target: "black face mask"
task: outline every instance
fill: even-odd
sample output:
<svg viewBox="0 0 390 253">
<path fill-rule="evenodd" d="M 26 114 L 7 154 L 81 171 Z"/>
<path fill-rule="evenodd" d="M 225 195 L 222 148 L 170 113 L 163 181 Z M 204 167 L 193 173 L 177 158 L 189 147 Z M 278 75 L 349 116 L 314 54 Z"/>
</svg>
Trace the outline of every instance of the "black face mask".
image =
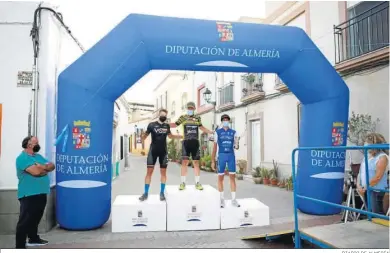
<svg viewBox="0 0 390 253">
<path fill-rule="evenodd" d="M 166 116 L 160 116 L 159 119 L 161 122 L 165 122 L 167 118 Z"/>
<path fill-rule="evenodd" d="M 33 152 L 36 153 L 40 151 L 40 146 L 41 145 L 37 144 L 33 147 Z"/>
</svg>

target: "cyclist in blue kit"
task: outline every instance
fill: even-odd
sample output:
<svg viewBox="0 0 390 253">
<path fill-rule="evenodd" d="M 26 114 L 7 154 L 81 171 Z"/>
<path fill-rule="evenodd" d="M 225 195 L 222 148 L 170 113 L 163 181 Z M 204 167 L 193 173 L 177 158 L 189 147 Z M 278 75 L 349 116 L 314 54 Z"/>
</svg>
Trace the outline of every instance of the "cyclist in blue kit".
<svg viewBox="0 0 390 253">
<path fill-rule="evenodd" d="M 230 181 L 232 200 L 231 202 L 234 207 L 240 207 L 240 206 L 236 199 L 236 184 L 235 180 L 236 168 L 236 162 L 234 150 L 235 148 L 238 149 L 238 145 L 235 144 L 238 142 L 238 138 L 236 136 L 236 131 L 229 127 L 230 123 L 230 117 L 226 114 L 221 116 L 223 127 L 217 130 L 216 131 L 214 137 L 214 145 L 212 155 L 212 166 L 215 170 L 215 157 L 218 148 L 218 189 L 221 197 L 220 202 L 221 208 L 225 207 L 224 195 L 224 191 L 223 187 L 224 177 L 226 166 L 228 167 Z"/>
</svg>

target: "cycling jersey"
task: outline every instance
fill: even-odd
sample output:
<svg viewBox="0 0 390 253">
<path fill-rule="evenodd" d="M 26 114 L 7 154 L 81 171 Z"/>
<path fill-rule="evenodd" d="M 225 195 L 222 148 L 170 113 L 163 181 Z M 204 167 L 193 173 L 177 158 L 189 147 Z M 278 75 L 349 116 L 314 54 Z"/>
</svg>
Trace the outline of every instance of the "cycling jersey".
<svg viewBox="0 0 390 253">
<path fill-rule="evenodd" d="M 153 147 L 153 151 L 156 152 L 160 153 L 168 151 L 167 150 L 167 136 L 171 133 L 169 124 L 165 123 L 160 123 L 157 121 L 153 122 L 151 122 L 148 126 L 146 132 L 146 134 L 151 134 L 152 141 L 151 143 L 151 147 Z"/>
<path fill-rule="evenodd" d="M 235 130 L 229 128 L 226 130 L 223 128 L 221 128 L 217 130 L 214 135 L 214 143 L 215 141 L 218 145 L 218 153 L 233 153 L 234 155 L 234 140 L 236 132 Z"/>
<path fill-rule="evenodd" d="M 236 132 L 235 130 L 229 128 L 226 130 L 223 128 L 221 128 L 215 131 L 214 140 L 218 145 L 218 174 L 220 175 L 224 175 L 226 167 L 227 165 L 229 173 L 230 174 L 235 174 L 236 172 L 236 163 L 234 149 L 234 140 Z"/>
<path fill-rule="evenodd" d="M 183 126 L 184 136 L 184 140 L 198 140 L 199 138 L 199 127 L 203 126 L 202 125 L 201 118 L 199 115 L 188 116 L 190 115 L 183 115 L 179 117 L 179 119 L 174 123 L 178 126 L 181 125 Z"/>
</svg>

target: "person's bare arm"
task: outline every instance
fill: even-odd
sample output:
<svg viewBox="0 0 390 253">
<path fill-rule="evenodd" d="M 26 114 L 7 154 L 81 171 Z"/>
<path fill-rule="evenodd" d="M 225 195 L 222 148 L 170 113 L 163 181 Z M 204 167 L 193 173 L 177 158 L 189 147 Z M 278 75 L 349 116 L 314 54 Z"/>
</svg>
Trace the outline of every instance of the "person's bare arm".
<svg viewBox="0 0 390 253">
<path fill-rule="evenodd" d="M 143 143 L 143 140 L 144 142 L 147 137 L 148 137 L 152 130 L 152 128 L 151 124 L 148 124 L 147 129 L 142 135 L 141 138 Z"/>
<path fill-rule="evenodd" d="M 360 185 L 361 177 L 361 173 L 360 170 L 357 176 L 356 182 L 357 188 L 361 188 L 361 183 Z"/>
<path fill-rule="evenodd" d="M 363 197 L 364 197 L 365 190 L 363 186 L 362 188 L 360 181 L 361 181 L 361 172 L 359 172 L 357 176 L 356 184 L 357 186 L 357 190 L 359 194 Z"/>
<path fill-rule="evenodd" d="M 211 158 L 214 163 L 216 155 L 217 149 L 217 144 L 218 143 L 214 142 L 213 147 L 212 154 Z"/>
<path fill-rule="evenodd" d="M 149 135 L 149 133 L 145 132 L 144 132 L 141 138 L 143 142 L 144 140 L 145 142 L 145 140 Z"/>
<path fill-rule="evenodd" d="M 46 175 L 49 172 L 45 170 L 46 166 L 44 165 L 39 164 L 35 164 L 25 169 L 26 172 L 33 176 L 38 177 Z"/>
<path fill-rule="evenodd" d="M 211 166 L 213 171 L 218 171 L 218 169 L 216 169 L 216 158 L 215 160 L 217 149 L 217 144 L 218 143 L 214 142 L 213 149 L 211 157 Z"/>
<path fill-rule="evenodd" d="M 374 186 L 379 183 L 379 182 L 384 175 L 386 168 L 388 164 L 388 158 L 384 155 L 380 157 L 376 165 L 375 175 L 372 179 L 371 177 L 370 183 L 369 183 L 371 187 Z"/>
<path fill-rule="evenodd" d="M 184 137 L 180 135 L 175 135 L 170 133 L 169 135 L 168 133 L 168 137 L 171 139 L 181 139 Z"/>
<path fill-rule="evenodd" d="M 45 164 L 45 171 L 50 172 L 54 170 L 55 169 L 55 165 L 53 163 L 49 162 Z"/>
<path fill-rule="evenodd" d="M 241 137 L 237 136 L 237 132 L 235 132 L 234 135 L 234 149 L 238 150 L 239 149 L 239 145 L 236 146 L 235 144 L 236 142 L 239 143 L 240 139 L 240 138 Z"/>
<path fill-rule="evenodd" d="M 181 125 L 185 120 L 185 115 L 184 117 L 183 115 L 179 117 L 176 121 L 176 122 L 169 123 L 170 128 L 175 128 Z"/>
</svg>

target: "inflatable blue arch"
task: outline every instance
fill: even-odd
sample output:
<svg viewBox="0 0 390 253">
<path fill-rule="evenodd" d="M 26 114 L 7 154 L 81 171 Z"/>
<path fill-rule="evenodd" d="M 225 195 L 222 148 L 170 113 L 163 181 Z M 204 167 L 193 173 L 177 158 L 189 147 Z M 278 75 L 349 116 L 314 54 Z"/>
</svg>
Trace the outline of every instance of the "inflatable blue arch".
<svg viewBox="0 0 390 253">
<path fill-rule="evenodd" d="M 319 146 L 346 145 L 346 140 L 349 105 L 349 89 L 333 67 L 303 30 L 295 27 L 178 18 L 131 14 L 95 45 L 59 75 L 58 96 L 57 129 L 64 129 L 58 139 L 56 151 L 56 213 L 58 222 L 62 228 L 73 230 L 86 230 L 101 227 L 109 219 L 111 207 L 111 162 L 114 101 L 149 71 L 154 69 L 229 72 L 264 73 L 276 73 L 302 103 L 300 147 Z M 298 157 L 298 194 L 341 204 L 345 156 L 343 152 L 301 151 Z M 299 199 L 298 207 L 302 212 L 319 215 L 329 215 L 339 212 L 339 209 Z"/>
</svg>

